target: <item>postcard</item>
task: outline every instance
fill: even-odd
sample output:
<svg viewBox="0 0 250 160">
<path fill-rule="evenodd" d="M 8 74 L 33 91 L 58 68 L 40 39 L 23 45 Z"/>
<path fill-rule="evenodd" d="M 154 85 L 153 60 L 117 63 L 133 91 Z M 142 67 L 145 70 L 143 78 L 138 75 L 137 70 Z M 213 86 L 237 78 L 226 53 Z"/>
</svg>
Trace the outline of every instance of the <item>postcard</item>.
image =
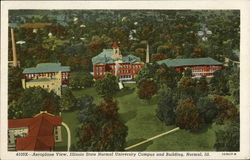
<svg viewBox="0 0 250 160">
<path fill-rule="evenodd" d="M 15 159 L 164 159 L 250 159 L 249 95 L 249 41 L 249 1 L 140 1 L 4 1 L 1 5 L 1 141 L 0 154 L 2 160 Z"/>
</svg>

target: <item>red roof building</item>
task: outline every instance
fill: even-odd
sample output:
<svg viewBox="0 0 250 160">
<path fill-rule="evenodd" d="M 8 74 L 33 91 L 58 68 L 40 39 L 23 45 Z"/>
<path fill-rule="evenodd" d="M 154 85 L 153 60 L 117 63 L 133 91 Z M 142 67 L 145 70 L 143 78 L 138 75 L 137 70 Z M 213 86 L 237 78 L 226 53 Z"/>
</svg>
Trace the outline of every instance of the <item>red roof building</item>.
<svg viewBox="0 0 250 160">
<path fill-rule="evenodd" d="M 92 58 L 93 70 L 93 75 L 95 79 L 104 77 L 106 72 L 108 72 L 116 76 L 121 80 L 132 80 L 135 76 L 142 68 L 144 66 L 144 62 L 142 62 L 140 58 L 130 54 L 124 57 L 123 57 L 119 49 L 119 42 L 114 42 L 112 46 L 112 49 L 103 49 L 103 51 L 98 55 Z"/>
<path fill-rule="evenodd" d="M 16 138 L 15 142 L 16 148 L 16 150 L 31 151 L 50 151 L 54 149 L 55 138 L 54 137 L 54 128 L 57 126 L 61 126 L 62 121 L 62 117 L 52 115 L 47 113 L 41 113 L 32 118 L 16 119 L 9 120 L 8 126 L 9 130 L 15 130 L 24 128 L 28 128 L 28 132 L 27 136 L 21 136 L 20 138 Z"/>
<path fill-rule="evenodd" d="M 205 57 L 207 58 L 195 58 L 177 59 L 167 59 L 158 61 L 157 63 L 161 65 L 161 64 L 165 64 L 169 67 L 173 67 L 177 70 L 176 71 L 182 72 L 188 68 L 190 68 L 192 71 L 193 77 L 199 77 L 204 76 L 209 77 L 213 77 L 215 71 L 220 70 L 223 68 L 223 64 L 209 57 Z"/>
</svg>

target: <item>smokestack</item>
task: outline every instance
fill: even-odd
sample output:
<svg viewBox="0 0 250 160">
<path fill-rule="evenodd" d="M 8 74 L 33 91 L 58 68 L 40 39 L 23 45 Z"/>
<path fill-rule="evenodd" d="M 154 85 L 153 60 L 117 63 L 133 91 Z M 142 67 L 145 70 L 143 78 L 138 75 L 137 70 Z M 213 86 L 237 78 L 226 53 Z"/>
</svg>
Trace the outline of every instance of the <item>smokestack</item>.
<svg viewBox="0 0 250 160">
<path fill-rule="evenodd" d="M 16 67 L 17 67 L 17 62 L 16 49 L 14 35 L 14 31 L 11 27 L 11 33 L 12 45 L 13 59 L 13 66 Z"/>
<path fill-rule="evenodd" d="M 149 63 L 149 45 L 147 41 L 147 45 L 146 56 L 146 63 Z"/>
<path fill-rule="evenodd" d="M 22 86 L 25 90 L 26 86 L 26 82 L 25 79 L 20 80 L 22 81 Z"/>
</svg>

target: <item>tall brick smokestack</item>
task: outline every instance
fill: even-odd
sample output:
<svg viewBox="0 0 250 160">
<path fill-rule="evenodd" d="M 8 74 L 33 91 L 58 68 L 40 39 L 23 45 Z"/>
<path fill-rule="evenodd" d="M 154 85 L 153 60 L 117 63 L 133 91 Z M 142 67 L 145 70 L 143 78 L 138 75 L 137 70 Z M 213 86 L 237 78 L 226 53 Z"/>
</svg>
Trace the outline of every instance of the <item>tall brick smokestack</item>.
<svg viewBox="0 0 250 160">
<path fill-rule="evenodd" d="M 12 45 L 13 59 L 13 66 L 16 67 L 17 67 L 17 61 L 16 48 L 14 36 L 14 31 L 11 27 L 11 33 Z"/>
<path fill-rule="evenodd" d="M 146 63 L 149 63 L 149 43 L 147 42 L 146 57 Z"/>
</svg>

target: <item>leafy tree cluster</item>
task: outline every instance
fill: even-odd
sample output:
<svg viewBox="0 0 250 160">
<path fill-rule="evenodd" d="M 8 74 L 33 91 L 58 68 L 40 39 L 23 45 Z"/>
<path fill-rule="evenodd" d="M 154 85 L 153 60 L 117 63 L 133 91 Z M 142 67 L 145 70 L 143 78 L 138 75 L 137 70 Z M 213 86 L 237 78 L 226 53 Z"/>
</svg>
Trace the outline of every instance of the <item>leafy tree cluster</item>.
<svg viewBox="0 0 250 160">
<path fill-rule="evenodd" d="M 173 89 L 168 88 L 164 88 L 164 90 L 160 92 L 159 96 L 157 112 L 157 117 L 162 121 L 166 123 L 166 125 L 171 125 L 175 124 L 176 118 L 175 110 L 178 102 L 177 96 L 173 93 L 176 93 L 171 90 Z"/>
<path fill-rule="evenodd" d="M 77 100 L 73 94 L 70 88 L 66 87 L 65 86 L 62 90 L 62 94 L 60 103 L 61 107 L 62 110 L 67 111 L 74 109 L 76 105 L 77 101 Z"/>
<path fill-rule="evenodd" d="M 80 111 L 77 117 L 81 125 L 78 129 L 77 133 L 78 141 L 75 150 L 82 151 L 120 151 L 124 150 L 128 128 L 124 124 L 119 118 L 117 101 L 113 99 L 119 88 L 117 80 L 115 76 L 109 73 L 108 73 L 101 79 L 97 79 L 95 83 L 95 87 L 98 94 L 104 99 L 99 105 L 95 105 L 93 101 L 94 101 L 93 97 L 85 95 L 77 99 L 76 106 Z"/>
<path fill-rule="evenodd" d="M 117 102 L 113 100 L 105 100 L 100 103 L 102 104 L 97 105 L 93 104 L 93 97 L 86 96 L 82 98 L 84 102 L 81 106 L 82 110 L 79 114 L 78 119 L 82 122 L 82 126 L 78 130 L 78 135 L 77 150 L 82 151 L 123 151 L 125 147 L 126 138 L 128 129 L 119 119 Z"/>
<path fill-rule="evenodd" d="M 41 111 L 46 111 L 52 114 L 57 114 L 60 110 L 60 104 L 59 106 L 60 97 L 58 96 L 53 92 L 48 92 L 45 90 L 39 87 L 32 87 L 24 90 L 20 96 L 17 100 L 13 100 L 9 105 L 8 112 L 8 118 L 11 119 L 24 118 L 28 118 L 32 117 L 37 114 Z"/>
<path fill-rule="evenodd" d="M 237 117 L 238 113 L 238 111 L 234 104 L 230 101 L 228 99 L 221 97 L 223 96 L 214 95 L 214 101 L 217 106 L 218 106 L 217 109 L 218 107 L 218 112 L 217 123 L 221 124 L 225 124 L 224 123 L 229 121 L 229 122 L 233 120 Z"/>
<path fill-rule="evenodd" d="M 225 128 L 220 130 L 216 132 L 216 141 L 214 145 L 217 151 L 239 151 L 240 149 L 240 145 L 239 141 L 240 137 L 240 124 L 239 117 L 238 117 L 231 122 L 225 126 Z"/>
<path fill-rule="evenodd" d="M 139 72 L 136 77 L 136 82 L 138 90 L 138 94 L 139 98 L 144 99 L 151 99 L 151 97 L 157 93 L 159 88 L 161 88 L 165 86 L 172 88 L 176 86 L 179 79 L 180 79 L 181 75 L 181 74 L 177 72 L 174 68 L 167 67 L 166 65 L 159 65 L 155 63 L 151 64 L 145 64 L 143 67 Z"/>
<path fill-rule="evenodd" d="M 10 12 L 10 24 L 15 24 L 22 27 L 15 27 L 15 35 L 17 41 L 24 40 L 26 44 L 17 44 L 18 57 L 21 62 L 21 67 L 31 67 L 40 62 L 56 62 L 59 60 L 64 65 L 70 65 L 72 69 L 77 71 L 82 70 L 91 71 L 91 58 L 101 52 L 103 48 L 110 48 L 113 41 L 120 41 L 122 53 L 124 55 L 132 53 L 145 60 L 145 53 L 148 44 L 150 52 L 153 62 L 165 58 L 177 58 L 204 57 L 209 56 L 221 61 L 226 57 L 230 58 L 235 57 L 233 50 L 239 49 L 239 32 L 240 16 L 239 11 L 205 11 L 157 10 L 153 11 L 147 10 L 78 10 L 77 11 L 69 10 L 52 11 L 24 10 L 20 11 L 14 10 Z M 202 39 L 197 33 L 202 30 L 205 25 L 212 33 L 207 40 Z M 11 50 L 9 56 L 11 59 Z"/>
<path fill-rule="evenodd" d="M 216 132 L 216 141 L 214 146 L 217 151 L 239 151 L 239 113 L 237 106 L 239 103 L 239 68 L 234 67 L 230 67 L 216 72 L 216 73 L 209 83 L 206 79 L 206 77 L 201 77 L 198 79 L 193 79 L 191 70 L 188 69 L 183 72 L 183 76 L 177 83 L 177 87 L 171 88 L 164 86 L 159 93 L 157 113 L 157 117 L 168 125 L 176 125 L 183 129 L 186 129 L 192 131 L 197 131 L 206 126 L 215 123 L 223 126 L 222 129 Z M 223 87 L 227 87 L 226 91 Z"/>
<path fill-rule="evenodd" d="M 188 129 L 193 131 L 197 130 L 201 128 L 205 125 L 215 122 L 219 124 L 224 124 L 234 119 L 238 113 L 238 111 L 235 105 L 227 99 L 221 96 L 217 95 L 208 95 L 209 91 L 209 85 L 205 77 L 203 77 L 196 79 L 191 78 L 192 73 L 185 71 L 176 88 L 172 88 L 166 87 L 162 89 L 159 95 L 157 114 L 157 117 L 168 125 L 172 125 L 174 124 L 184 129 Z"/>
<path fill-rule="evenodd" d="M 70 82 L 69 86 L 74 89 L 78 89 L 92 87 L 94 85 L 93 76 L 88 72 L 78 72 L 70 75 L 70 78 L 69 82 Z"/>
<path fill-rule="evenodd" d="M 212 93 L 224 96 L 227 95 L 232 97 L 235 104 L 239 104 L 240 99 L 240 94 L 239 90 L 240 84 L 240 69 L 237 67 L 229 67 L 215 72 L 214 75 L 214 76 L 211 80 L 210 85 L 210 89 Z"/>
<path fill-rule="evenodd" d="M 188 98 L 181 101 L 180 101 L 176 109 L 176 126 L 177 126 L 183 129 L 187 129 L 192 130 L 190 131 L 196 130 L 201 128 L 202 122 L 201 118 L 199 115 L 199 113 L 196 105 L 194 104 L 192 99 L 190 98 Z"/>
<path fill-rule="evenodd" d="M 22 70 L 18 67 L 10 67 L 8 71 L 8 101 L 9 103 L 13 101 L 13 100 L 17 100 L 20 95 L 21 95 L 23 91 L 21 79 L 23 78 Z"/>
<path fill-rule="evenodd" d="M 96 90 L 99 95 L 106 100 L 108 99 L 112 99 L 115 95 L 119 89 L 118 82 L 116 78 L 117 77 L 111 74 L 112 73 L 107 73 L 103 78 L 99 79 L 96 80 L 95 85 Z"/>
<path fill-rule="evenodd" d="M 157 84 L 153 81 L 144 81 L 141 85 L 139 89 L 138 90 L 138 95 L 140 99 L 149 99 L 154 95 L 156 94 L 158 89 L 157 88 Z"/>
</svg>

